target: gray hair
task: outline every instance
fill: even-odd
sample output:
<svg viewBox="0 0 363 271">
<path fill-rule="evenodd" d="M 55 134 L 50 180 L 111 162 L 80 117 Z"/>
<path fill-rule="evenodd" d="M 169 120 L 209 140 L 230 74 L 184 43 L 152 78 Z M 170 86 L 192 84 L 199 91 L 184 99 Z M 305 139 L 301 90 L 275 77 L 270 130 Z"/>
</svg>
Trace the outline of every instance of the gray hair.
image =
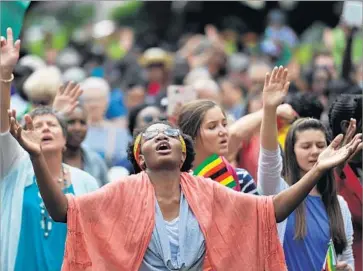
<svg viewBox="0 0 363 271">
<path fill-rule="evenodd" d="M 42 106 L 36 108 L 29 113 L 30 116 L 33 120 L 38 116 L 50 115 L 55 117 L 60 125 L 62 129 L 62 130 L 63 135 L 66 139 L 68 134 L 67 128 L 68 128 L 67 122 L 64 116 L 61 114 L 53 110 L 53 108 L 49 106 Z M 25 128 L 25 123 L 23 123 L 23 127 Z"/>
<path fill-rule="evenodd" d="M 49 67 L 40 68 L 31 74 L 24 83 L 24 91 L 28 97 L 32 100 L 40 99 L 46 97 L 50 97 L 48 98 L 54 99 L 59 88 L 62 83 L 61 72 L 56 66 L 47 66 Z"/>
<path fill-rule="evenodd" d="M 81 98 L 85 96 L 89 93 L 96 90 L 104 95 L 108 102 L 109 98 L 110 88 L 110 86 L 106 80 L 102 78 L 96 77 L 90 77 L 86 79 L 80 84 L 80 86 L 83 91 Z"/>
<path fill-rule="evenodd" d="M 213 80 L 211 79 L 201 79 L 197 81 L 191 86 L 198 92 L 200 90 L 207 90 L 212 91 L 215 93 L 219 93 L 220 91 L 219 85 Z"/>
</svg>

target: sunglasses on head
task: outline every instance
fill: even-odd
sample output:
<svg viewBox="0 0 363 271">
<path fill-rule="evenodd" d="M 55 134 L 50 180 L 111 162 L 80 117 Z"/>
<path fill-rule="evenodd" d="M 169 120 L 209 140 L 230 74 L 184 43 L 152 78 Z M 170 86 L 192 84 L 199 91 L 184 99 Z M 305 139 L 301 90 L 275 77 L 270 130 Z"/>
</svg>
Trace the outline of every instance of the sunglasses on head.
<svg viewBox="0 0 363 271">
<path fill-rule="evenodd" d="M 179 129 L 177 129 L 169 127 L 170 128 L 163 129 L 161 130 L 157 129 L 149 131 L 145 131 L 142 135 L 145 141 L 150 140 L 156 137 L 160 132 L 169 137 L 177 138 L 180 136 L 180 132 Z"/>
</svg>

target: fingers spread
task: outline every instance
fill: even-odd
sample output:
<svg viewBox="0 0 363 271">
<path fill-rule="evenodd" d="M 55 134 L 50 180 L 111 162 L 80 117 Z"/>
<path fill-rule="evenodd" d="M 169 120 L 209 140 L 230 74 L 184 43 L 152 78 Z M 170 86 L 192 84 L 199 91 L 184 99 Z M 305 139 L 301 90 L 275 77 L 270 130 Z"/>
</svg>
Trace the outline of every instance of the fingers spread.
<svg viewBox="0 0 363 271">
<path fill-rule="evenodd" d="M 266 73 L 265 78 L 265 85 L 263 86 L 267 87 L 269 85 L 271 76 L 270 75 L 269 73 Z"/>
<path fill-rule="evenodd" d="M 11 28 L 9 28 L 11 27 L 7 28 L 7 42 L 12 45 L 13 45 L 13 33 Z"/>
<path fill-rule="evenodd" d="M 275 67 L 274 68 L 272 72 L 271 77 L 272 82 L 276 81 L 278 69 L 279 68 Z"/>
<path fill-rule="evenodd" d="M 339 135 L 335 137 L 333 141 L 331 142 L 330 147 L 333 147 L 331 148 L 335 149 L 339 146 L 343 139 L 343 134 L 339 134 Z"/>
<path fill-rule="evenodd" d="M 29 130 L 33 130 L 34 128 L 32 119 L 27 113 L 24 117 L 26 125 L 26 129 Z"/>
</svg>

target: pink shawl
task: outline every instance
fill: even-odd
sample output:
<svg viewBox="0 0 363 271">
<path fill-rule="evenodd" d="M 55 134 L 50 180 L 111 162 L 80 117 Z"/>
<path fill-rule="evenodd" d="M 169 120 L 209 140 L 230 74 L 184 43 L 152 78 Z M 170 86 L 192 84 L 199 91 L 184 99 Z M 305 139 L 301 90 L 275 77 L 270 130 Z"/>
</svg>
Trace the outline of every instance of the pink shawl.
<svg viewBox="0 0 363 271">
<path fill-rule="evenodd" d="M 92 193 L 77 197 L 67 194 L 68 200 L 67 225 L 68 229 L 64 260 L 62 270 L 67 271 L 89 270 L 96 271 L 138 271 L 149 243 L 155 223 L 154 219 L 155 205 L 154 188 L 146 173 L 142 173 L 130 176 L 121 181 L 111 183 Z M 213 181 L 191 175 L 187 173 L 181 173 L 181 186 L 188 203 L 199 223 L 205 239 L 207 253 L 204 270 L 218 270 L 282 271 L 286 269 L 283 251 L 277 233 L 272 197 L 254 196 L 234 191 Z"/>
</svg>

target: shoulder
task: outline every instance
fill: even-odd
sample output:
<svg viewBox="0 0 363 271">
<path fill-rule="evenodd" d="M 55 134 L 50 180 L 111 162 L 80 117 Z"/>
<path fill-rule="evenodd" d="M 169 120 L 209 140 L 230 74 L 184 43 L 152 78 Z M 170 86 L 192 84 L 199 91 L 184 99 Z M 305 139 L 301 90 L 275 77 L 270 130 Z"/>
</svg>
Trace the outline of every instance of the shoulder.
<svg viewBox="0 0 363 271">
<path fill-rule="evenodd" d="M 104 163 L 104 161 L 102 157 L 96 152 L 92 150 L 88 147 L 86 146 L 82 146 L 82 150 L 84 154 L 89 160 L 93 161 L 100 162 Z"/>
<path fill-rule="evenodd" d="M 253 179 L 251 175 L 246 169 L 240 168 L 235 168 L 236 173 L 239 180 L 247 180 L 249 181 Z"/>
<path fill-rule="evenodd" d="M 343 217 L 350 213 L 348 205 L 346 201 L 342 196 L 338 195 L 337 198 L 338 196 L 338 200 L 341 210 L 341 211 L 343 215 Z"/>
<path fill-rule="evenodd" d="M 88 173 L 84 171 L 74 167 L 64 164 L 63 164 L 69 171 L 71 176 L 72 182 L 74 186 L 75 190 L 77 190 L 81 193 L 84 193 L 93 191 L 99 188 L 99 186 L 97 180 L 92 176 Z"/>
</svg>

